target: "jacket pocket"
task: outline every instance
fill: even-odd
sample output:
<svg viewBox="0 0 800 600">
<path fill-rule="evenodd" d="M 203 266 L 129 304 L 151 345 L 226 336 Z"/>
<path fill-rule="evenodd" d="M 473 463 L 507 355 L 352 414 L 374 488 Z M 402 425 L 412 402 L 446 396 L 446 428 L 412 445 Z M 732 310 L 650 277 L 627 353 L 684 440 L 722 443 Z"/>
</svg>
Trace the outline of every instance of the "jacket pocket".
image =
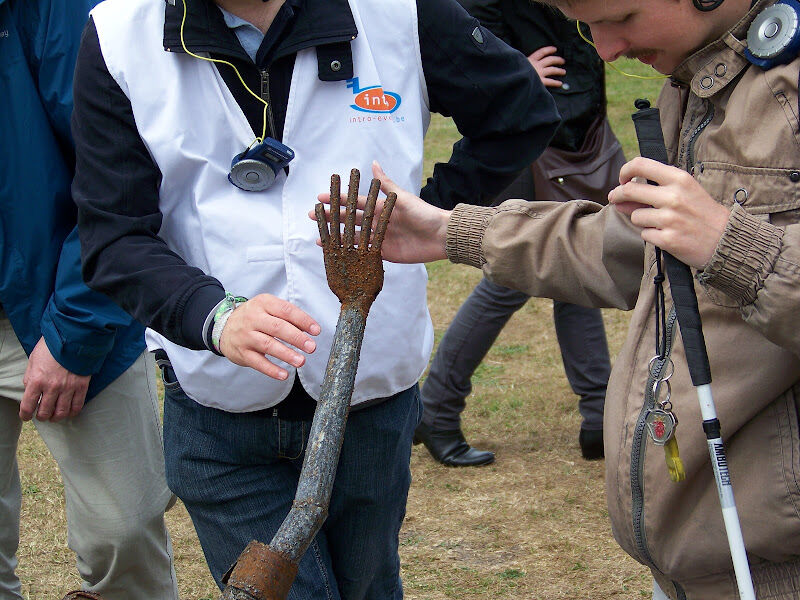
<svg viewBox="0 0 800 600">
<path fill-rule="evenodd" d="M 730 450 L 728 458 L 736 496 L 736 503 L 749 553 L 758 559 L 774 562 L 796 559 L 800 554 L 800 439 L 798 435 L 798 417 L 797 402 L 800 397 L 800 384 L 796 384 L 779 396 L 728 439 Z"/>
<path fill-rule="evenodd" d="M 794 447 L 796 452 L 796 469 L 797 467 L 796 476 L 796 481 L 800 476 L 800 453 L 800 402 L 798 402 L 798 396 L 795 392 L 793 399 L 795 406 L 795 416 L 796 414 L 795 430 L 796 434 Z"/>
<path fill-rule="evenodd" d="M 800 222 L 800 165 L 796 168 L 774 168 L 746 167 L 728 163 L 709 161 L 702 161 L 695 164 L 692 175 L 714 199 L 729 208 L 737 204 L 756 217 L 779 226 Z M 704 285 L 703 289 L 710 301 L 718 306 L 733 308 L 738 307 L 738 303 L 719 290 Z"/>
<path fill-rule="evenodd" d="M 796 519 L 800 522 L 800 382 L 789 390 L 786 395 L 787 412 L 789 416 L 788 422 L 787 441 L 788 453 L 787 451 L 786 477 L 787 489 L 793 502 Z"/>
<path fill-rule="evenodd" d="M 773 403 L 774 411 L 774 424 L 780 443 L 781 450 L 780 454 L 783 477 L 781 488 L 785 491 L 788 501 L 791 505 L 795 524 L 795 528 L 800 534 L 800 383 L 796 383 Z"/>
<path fill-rule="evenodd" d="M 775 215 L 800 208 L 800 165 L 796 168 L 773 168 L 745 167 L 727 163 L 703 161 L 696 164 L 693 171 L 694 177 L 710 195 L 725 206 L 730 207 L 734 204 L 739 204 L 751 214 L 760 216 L 771 221 Z"/>
</svg>

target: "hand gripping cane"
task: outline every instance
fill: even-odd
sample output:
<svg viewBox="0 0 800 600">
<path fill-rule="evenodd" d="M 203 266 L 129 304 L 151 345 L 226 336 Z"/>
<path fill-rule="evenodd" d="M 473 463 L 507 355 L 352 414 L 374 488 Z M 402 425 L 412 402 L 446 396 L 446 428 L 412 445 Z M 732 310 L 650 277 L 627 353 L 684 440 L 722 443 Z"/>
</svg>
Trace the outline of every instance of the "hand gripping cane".
<svg viewBox="0 0 800 600">
<path fill-rule="evenodd" d="M 741 600 L 756 600 L 731 483 L 726 456 L 711 390 L 711 373 L 694 286 L 691 268 L 668 253 L 663 252 L 672 295 L 691 379 L 697 391 L 710 455 L 721 505 L 722 512 Z M 667 164 L 667 153 L 661 127 L 658 108 L 650 108 L 649 100 L 639 99 L 634 103 L 638 111 L 632 115 L 641 156 Z"/>
</svg>

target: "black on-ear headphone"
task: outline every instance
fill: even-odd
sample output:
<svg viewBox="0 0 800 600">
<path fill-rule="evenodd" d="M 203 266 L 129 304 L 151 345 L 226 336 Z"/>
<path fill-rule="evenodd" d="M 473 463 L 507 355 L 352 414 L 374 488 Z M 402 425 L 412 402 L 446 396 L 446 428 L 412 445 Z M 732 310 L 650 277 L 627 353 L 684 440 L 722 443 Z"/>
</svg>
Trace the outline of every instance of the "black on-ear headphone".
<svg viewBox="0 0 800 600">
<path fill-rule="evenodd" d="M 714 10 L 722 4 L 724 0 L 692 0 L 695 8 L 703 12 L 709 12 Z"/>
</svg>

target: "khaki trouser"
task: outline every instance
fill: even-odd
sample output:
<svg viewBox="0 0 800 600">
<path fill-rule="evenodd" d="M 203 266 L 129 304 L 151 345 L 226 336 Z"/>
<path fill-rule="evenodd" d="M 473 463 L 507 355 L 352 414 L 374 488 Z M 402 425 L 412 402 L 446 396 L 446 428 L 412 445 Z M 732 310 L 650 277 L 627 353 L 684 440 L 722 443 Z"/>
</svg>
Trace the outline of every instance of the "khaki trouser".
<svg viewBox="0 0 800 600">
<path fill-rule="evenodd" d="M 69 547 L 75 552 L 78 570 L 84 582 L 84 589 L 102 594 L 105 600 L 176 600 L 178 596 L 170 541 L 162 516 L 174 498 L 165 484 L 163 453 L 152 356 L 148 353 L 139 358 L 130 368 L 86 405 L 77 417 L 56 423 L 33 421 L 39 434 L 58 463 L 64 485 Z M 22 379 L 28 360 L 7 319 L 0 318 L 0 600 L 22 600 L 21 587 L 15 572 L 20 522 L 21 491 L 16 451 L 22 424 L 17 412 L 23 391 Z M 47 590 L 54 598 L 67 590 Z"/>
</svg>

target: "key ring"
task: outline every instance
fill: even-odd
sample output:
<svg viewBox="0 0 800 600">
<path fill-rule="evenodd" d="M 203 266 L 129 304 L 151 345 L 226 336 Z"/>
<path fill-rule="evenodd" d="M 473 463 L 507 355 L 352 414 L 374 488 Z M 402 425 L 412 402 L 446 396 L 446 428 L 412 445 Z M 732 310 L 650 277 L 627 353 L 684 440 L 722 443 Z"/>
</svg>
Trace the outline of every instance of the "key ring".
<svg viewBox="0 0 800 600">
<path fill-rule="evenodd" d="M 670 412 L 672 407 L 671 398 L 671 385 L 668 379 L 663 379 L 655 381 L 652 388 L 654 401 L 665 411 Z M 659 400 L 662 384 L 666 384 L 666 398 L 662 401 Z"/>
<path fill-rule="evenodd" d="M 666 361 L 664 362 L 663 367 L 668 367 L 668 374 L 659 378 L 662 381 L 667 381 L 673 376 L 674 372 L 674 363 L 670 357 L 666 357 Z M 663 360 L 661 356 L 656 355 L 651 358 L 648 364 L 648 371 L 651 376 L 655 376 L 653 371 L 654 363 L 658 360 Z"/>
</svg>

